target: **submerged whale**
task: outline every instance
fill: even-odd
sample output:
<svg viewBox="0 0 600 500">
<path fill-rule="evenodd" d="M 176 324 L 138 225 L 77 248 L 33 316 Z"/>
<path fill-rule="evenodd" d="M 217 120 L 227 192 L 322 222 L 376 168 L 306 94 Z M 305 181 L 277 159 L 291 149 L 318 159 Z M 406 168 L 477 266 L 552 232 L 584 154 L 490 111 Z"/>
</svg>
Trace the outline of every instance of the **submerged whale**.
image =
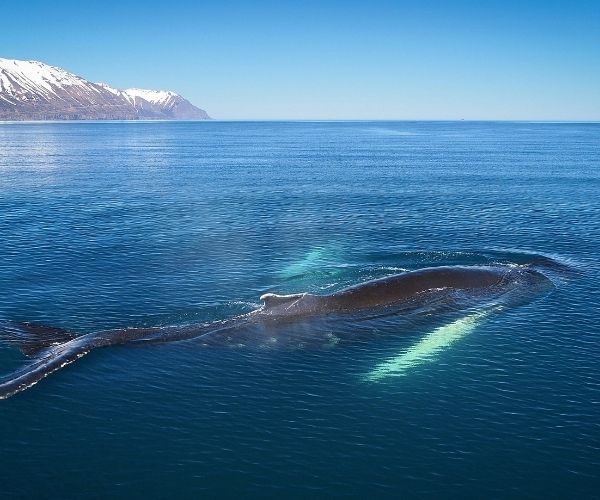
<svg viewBox="0 0 600 500">
<path fill-rule="evenodd" d="M 419 307 L 435 298 L 455 301 L 457 297 L 480 297 L 486 300 L 501 301 L 504 306 L 517 305 L 530 299 L 532 295 L 553 286 L 548 277 L 532 264 L 521 265 L 447 266 L 424 268 L 366 282 L 326 295 L 306 293 L 288 295 L 266 294 L 261 296 L 262 306 L 248 313 L 224 320 L 189 325 L 145 328 L 129 328 L 104 330 L 78 336 L 71 332 L 56 328 L 27 323 L 8 322 L 0 326 L 0 340 L 17 345 L 31 360 L 25 366 L 0 380 L 0 399 L 7 398 L 35 384 L 45 377 L 97 348 L 130 344 L 171 342 L 194 339 L 205 345 L 231 345 L 240 337 L 248 338 L 265 327 L 271 330 L 273 326 L 301 321 L 306 318 L 333 316 L 346 316 L 363 311 L 381 310 L 392 314 Z"/>
</svg>

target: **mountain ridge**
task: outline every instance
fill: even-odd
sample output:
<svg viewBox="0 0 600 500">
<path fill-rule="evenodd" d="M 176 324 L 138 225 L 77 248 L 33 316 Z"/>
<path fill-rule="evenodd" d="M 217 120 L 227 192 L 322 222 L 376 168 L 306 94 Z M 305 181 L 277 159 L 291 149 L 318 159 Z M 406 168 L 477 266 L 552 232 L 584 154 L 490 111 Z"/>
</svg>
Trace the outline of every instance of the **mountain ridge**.
<svg viewBox="0 0 600 500">
<path fill-rule="evenodd" d="M 122 90 L 116 89 L 105 83 L 94 83 L 63 69 L 37 61 L 28 61 L 0 58 L 0 120 L 111 120 L 136 120 L 140 119 L 187 120 L 210 119 L 206 111 L 197 107 L 180 95 L 172 91 L 133 88 Z"/>
</svg>

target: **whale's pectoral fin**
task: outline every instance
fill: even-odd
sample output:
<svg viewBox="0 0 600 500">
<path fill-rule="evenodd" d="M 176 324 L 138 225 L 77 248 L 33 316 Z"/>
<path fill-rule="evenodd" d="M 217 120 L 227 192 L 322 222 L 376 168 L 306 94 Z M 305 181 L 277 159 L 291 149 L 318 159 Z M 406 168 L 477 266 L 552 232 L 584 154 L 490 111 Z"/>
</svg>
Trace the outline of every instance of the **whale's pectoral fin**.
<svg viewBox="0 0 600 500">
<path fill-rule="evenodd" d="M 261 296 L 260 298 L 264 303 L 265 309 L 291 302 L 300 299 L 304 294 L 281 295 L 270 293 L 268 293 Z"/>
<path fill-rule="evenodd" d="M 75 338 L 76 334 L 60 328 L 46 326 L 27 322 L 22 323 L 10 322 L 0 324 L 0 341 L 16 345 L 26 356 L 31 357 L 35 356 L 45 349 L 58 344 L 62 344 Z"/>
</svg>

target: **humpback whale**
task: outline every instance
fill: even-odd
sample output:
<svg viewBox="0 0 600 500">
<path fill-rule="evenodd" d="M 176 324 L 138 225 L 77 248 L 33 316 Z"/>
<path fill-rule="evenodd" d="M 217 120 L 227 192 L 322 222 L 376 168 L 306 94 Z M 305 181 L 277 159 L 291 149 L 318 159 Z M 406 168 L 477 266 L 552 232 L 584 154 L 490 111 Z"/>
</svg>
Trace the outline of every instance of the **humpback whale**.
<svg viewBox="0 0 600 500">
<path fill-rule="evenodd" d="M 337 315 L 346 316 L 363 311 L 383 310 L 391 314 L 424 304 L 433 297 L 451 299 L 463 296 L 500 300 L 504 306 L 530 301 L 531 293 L 552 286 L 551 281 L 532 264 L 519 265 L 449 266 L 430 267 L 401 273 L 355 285 L 330 294 L 321 295 L 309 293 L 282 295 L 270 293 L 261 296 L 264 305 L 250 312 L 228 319 L 190 325 L 142 328 L 125 328 L 99 331 L 83 335 L 55 328 L 29 323 L 6 322 L 0 326 L 0 340 L 17 345 L 30 360 L 26 365 L 0 380 L 0 399 L 7 398 L 34 385 L 43 378 L 98 348 L 131 344 L 174 342 L 195 339 L 206 345 L 231 345 L 240 336 L 247 338 L 262 328 L 272 329 L 273 325 L 286 324 L 309 318 Z"/>
</svg>

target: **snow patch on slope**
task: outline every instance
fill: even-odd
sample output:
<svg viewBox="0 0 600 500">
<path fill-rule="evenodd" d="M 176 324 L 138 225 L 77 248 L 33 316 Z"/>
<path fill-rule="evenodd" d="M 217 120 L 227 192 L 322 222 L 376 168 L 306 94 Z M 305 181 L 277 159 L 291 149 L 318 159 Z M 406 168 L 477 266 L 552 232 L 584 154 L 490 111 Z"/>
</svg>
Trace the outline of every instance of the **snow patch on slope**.
<svg viewBox="0 0 600 500">
<path fill-rule="evenodd" d="M 175 98 L 179 97 L 179 95 L 172 91 L 150 90 L 135 88 L 130 88 L 122 91 L 122 95 L 126 98 L 134 105 L 136 98 L 140 98 L 152 104 L 164 106 L 165 105 Z"/>
<path fill-rule="evenodd" d="M 103 83 L 96 83 L 96 85 L 113 94 L 121 96 L 122 95 L 122 91 L 119 90 L 114 88 L 107 84 Z"/>
<path fill-rule="evenodd" d="M 40 94 L 48 98 L 53 98 L 58 96 L 56 92 L 56 87 L 63 88 L 71 86 L 86 87 L 88 83 L 83 79 L 56 67 L 51 66 L 35 61 L 23 61 L 0 58 L 0 92 L 17 100 L 23 100 L 23 90 Z"/>
</svg>

